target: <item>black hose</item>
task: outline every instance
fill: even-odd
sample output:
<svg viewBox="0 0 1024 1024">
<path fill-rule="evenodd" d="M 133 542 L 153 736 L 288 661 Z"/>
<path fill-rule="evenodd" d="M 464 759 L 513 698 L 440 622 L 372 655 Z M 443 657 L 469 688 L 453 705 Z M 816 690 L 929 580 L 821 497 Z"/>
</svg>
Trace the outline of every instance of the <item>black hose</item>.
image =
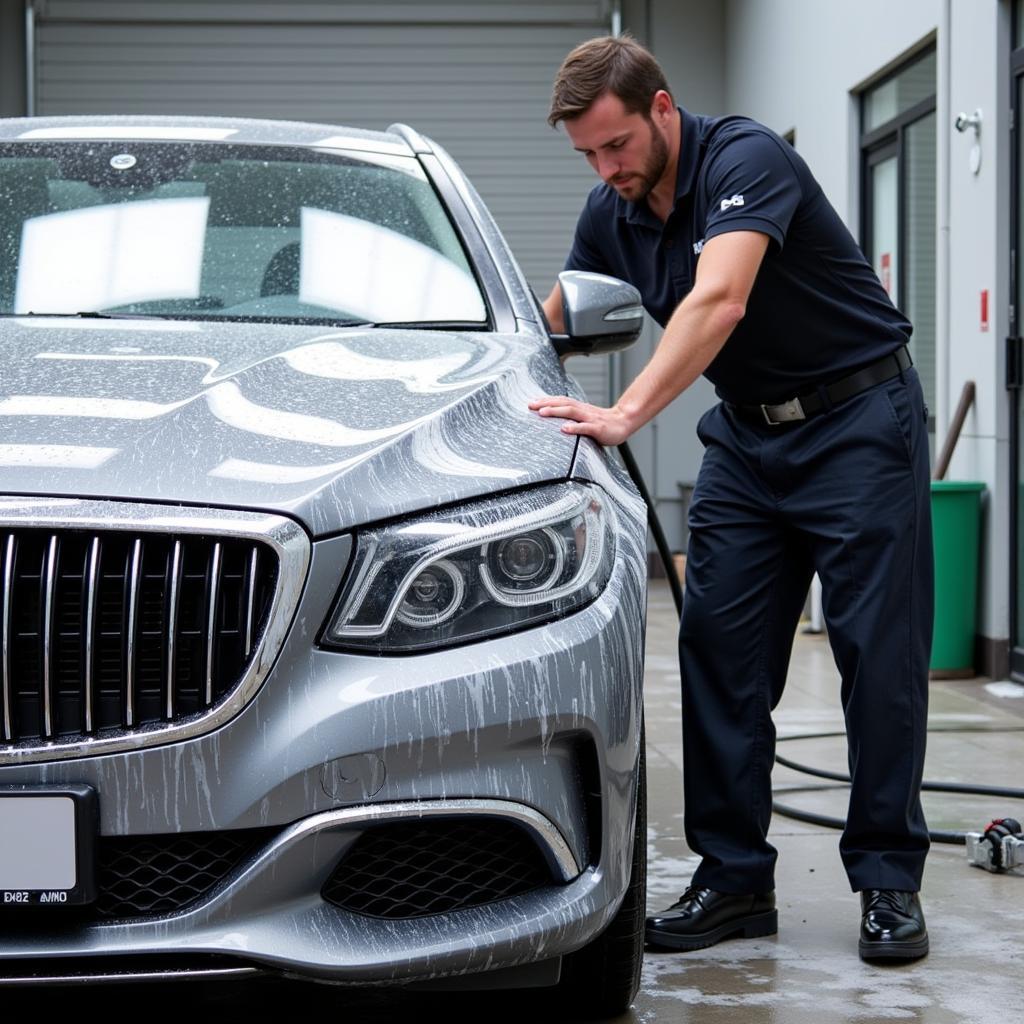
<svg viewBox="0 0 1024 1024">
<path fill-rule="evenodd" d="M 924 780 L 921 785 L 921 791 L 943 792 L 1024 800 L 1024 789 L 1008 787 L 998 787 Z M 773 799 L 773 811 L 795 820 L 840 830 L 845 829 L 846 823 L 844 819 L 808 812 Z M 812 767 L 776 754 L 775 762 L 800 773 L 848 784 L 850 776 Z M 966 833 L 961 831 L 939 830 L 930 830 L 928 834 L 931 840 L 938 843 L 966 845 Z M 1024 732 L 1024 727 L 1014 727 L 989 729 L 972 727 L 958 728 L 944 728 L 927 730 L 932 733 L 995 732 Z M 779 742 L 797 740 L 845 737 L 845 732 L 838 731 L 812 734 L 798 734 L 780 738 Z"/>
<path fill-rule="evenodd" d="M 663 531 L 653 501 L 627 443 L 623 442 L 618 448 L 628 474 L 644 500 L 648 514 L 648 522 L 668 578 L 677 612 L 681 617 L 683 590 Z M 924 780 L 921 786 L 922 791 L 943 792 L 1024 800 L 1024 789 L 943 782 Z M 773 800 L 773 811 L 795 820 L 841 830 L 847 825 L 844 819 L 813 813 Z M 779 765 L 804 774 L 849 784 L 850 776 L 815 768 L 776 754 L 775 761 Z M 933 842 L 966 845 L 966 832 L 942 830 L 929 831 L 929 836 Z M 948 728 L 930 729 L 929 732 L 1011 732 L 1024 731 L 1024 727 L 1002 729 Z M 781 738 L 780 741 L 839 737 L 845 735 L 844 731 L 795 735 Z"/>
<path fill-rule="evenodd" d="M 773 811 L 789 818 L 807 823 L 814 824 L 839 830 L 845 829 L 846 823 L 844 819 L 821 815 L 799 809 L 783 803 L 773 800 L 772 807 Z M 933 842 L 960 845 L 966 845 L 966 832 L 939 830 L 929 830 L 928 835 Z"/>
<path fill-rule="evenodd" d="M 935 782 L 924 780 L 920 787 L 922 791 L 942 792 L 1001 797 L 1012 799 L 1024 799 L 1024 790 L 1005 787 L 984 786 L 947 782 Z M 804 774 L 846 783 L 851 783 L 850 776 L 815 768 L 791 760 L 776 754 L 775 760 L 777 764 Z"/>
<path fill-rule="evenodd" d="M 683 595 L 682 586 L 665 536 L 655 510 L 654 502 L 640 473 L 639 468 L 625 440 L 617 447 L 624 465 L 631 479 L 643 498 L 648 514 L 648 523 L 668 578 L 677 612 L 681 617 Z"/>
</svg>

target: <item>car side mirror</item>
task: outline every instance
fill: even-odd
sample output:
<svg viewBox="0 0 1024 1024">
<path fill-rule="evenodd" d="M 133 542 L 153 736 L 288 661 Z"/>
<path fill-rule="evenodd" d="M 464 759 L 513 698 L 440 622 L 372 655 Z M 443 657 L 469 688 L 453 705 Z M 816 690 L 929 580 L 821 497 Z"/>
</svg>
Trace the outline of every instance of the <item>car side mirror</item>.
<svg viewBox="0 0 1024 1024">
<path fill-rule="evenodd" d="M 600 274 L 582 271 L 562 271 L 558 277 L 562 298 L 563 321 L 566 333 L 562 335 L 552 335 L 552 341 L 561 359 L 574 354 L 592 355 L 608 353 L 626 348 L 637 340 L 643 325 L 643 311 L 640 294 L 636 288 L 616 278 Z"/>
</svg>

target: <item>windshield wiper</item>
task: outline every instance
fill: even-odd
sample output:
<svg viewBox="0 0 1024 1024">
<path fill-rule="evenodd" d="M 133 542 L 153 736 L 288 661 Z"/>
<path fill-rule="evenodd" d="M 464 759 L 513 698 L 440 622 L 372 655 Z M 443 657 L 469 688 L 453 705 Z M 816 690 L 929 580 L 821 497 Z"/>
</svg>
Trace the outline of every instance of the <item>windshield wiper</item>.
<svg viewBox="0 0 1024 1024">
<path fill-rule="evenodd" d="M 100 311 L 54 312 L 45 312 L 29 311 L 25 313 L 6 313 L 0 314 L 5 317 L 71 318 L 131 320 L 137 319 L 144 320 L 163 320 L 170 319 L 169 317 L 152 314 L 109 313 Z"/>
<path fill-rule="evenodd" d="M 376 322 L 372 326 L 379 328 L 397 328 L 427 330 L 487 330 L 487 323 L 478 321 L 437 320 L 435 321 L 414 321 Z"/>
</svg>

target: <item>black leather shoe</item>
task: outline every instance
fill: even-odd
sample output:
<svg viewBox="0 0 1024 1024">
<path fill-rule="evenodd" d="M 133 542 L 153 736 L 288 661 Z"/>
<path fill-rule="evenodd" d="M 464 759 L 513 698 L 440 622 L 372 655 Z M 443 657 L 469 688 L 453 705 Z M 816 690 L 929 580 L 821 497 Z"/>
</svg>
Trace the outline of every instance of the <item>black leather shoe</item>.
<svg viewBox="0 0 1024 1024">
<path fill-rule="evenodd" d="M 666 910 L 647 918 L 645 936 L 648 946 L 656 949 L 689 950 L 704 948 L 731 937 L 751 938 L 771 935 L 777 933 L 777 915 L 774 892 L 762 894 L 733 894 L 691 886 L 682 895 L 679 900 Z"/>
<path fill-rule="evenodd" d="M 911 960 L 925 956 L 929 950 L 929 941 L 918 893 L 887 889 L 869 889 L 861 892 L 862 918 L 859 945 L 859 955 L 864 960 L 881 959 Z"/>
</svg>

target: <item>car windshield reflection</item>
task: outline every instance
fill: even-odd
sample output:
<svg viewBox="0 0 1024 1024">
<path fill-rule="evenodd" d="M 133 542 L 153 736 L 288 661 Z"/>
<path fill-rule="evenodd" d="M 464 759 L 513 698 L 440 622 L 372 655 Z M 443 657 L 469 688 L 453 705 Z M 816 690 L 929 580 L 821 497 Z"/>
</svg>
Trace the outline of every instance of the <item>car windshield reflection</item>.
<svg viewBox="0 0 1024 1024">
<path fill-rule="evenodd" d="M 19 144 L 0 147 L 0 312 L 8 315 L 110 313 L 246 320 L 486 324 L 487 316 L 482 296 L 451 224 L 415 160 L 362 154 L 356 157 L 276 147 L 91 142 L 78 144 Z"/>
</svg>

